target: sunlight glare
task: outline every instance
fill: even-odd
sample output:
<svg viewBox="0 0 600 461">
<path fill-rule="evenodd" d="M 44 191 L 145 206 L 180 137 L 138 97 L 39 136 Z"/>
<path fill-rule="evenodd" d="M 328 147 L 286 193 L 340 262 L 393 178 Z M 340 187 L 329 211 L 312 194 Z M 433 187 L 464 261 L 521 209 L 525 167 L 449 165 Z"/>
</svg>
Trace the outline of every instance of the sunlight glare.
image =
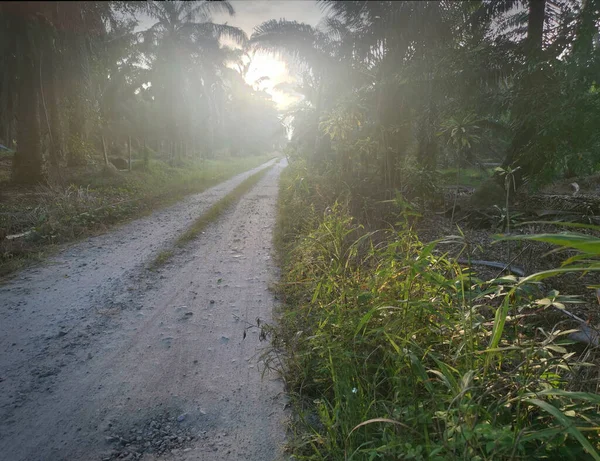
<svg viewBox="0 0 600 461">
<path fill-rule="evenodd" d="M 269 79 L 261 82 L 257 85 L 259 90 L 264 90 L 270 94 L 278 109 L 286 109 L 292 104 L 298 101 L 298 97 L 285 92 L 273 88 L 280 83 L 287 82 L 293 82 L 294 78 L 289 73 L 285 62 L 276 58 L 270 54 L 257 52 L 253 57 L 251 65 L 246 75 L 245 79 L 248 84 L 255 87 L 255 82 L 262 77 L 269 77 Z"/>
</svg>

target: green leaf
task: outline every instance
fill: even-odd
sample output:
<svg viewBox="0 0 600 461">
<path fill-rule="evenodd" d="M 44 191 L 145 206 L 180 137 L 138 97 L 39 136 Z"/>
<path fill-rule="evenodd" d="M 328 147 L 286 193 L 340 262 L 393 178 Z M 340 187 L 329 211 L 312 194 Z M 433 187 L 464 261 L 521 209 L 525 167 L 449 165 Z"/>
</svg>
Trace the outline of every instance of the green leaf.
<svg viewBox="0 0 600 461">
<path fill-rule="evenodd" d="M 579 272 L 593 272 L 600 271 L 600 264 L 589 267 L 573 267 L 554 269 L 546 271 L 539 272 L 531 275 L 524 278 L 519 281 L 519 285 L 535 281 L 539 281 L 547 278 L 566 273 Z"/>
<path fill-rule="evenodd" d="M 594 254 L 600 256 L 600 239 L 592 236 L 572 232 L 567 233 L 549 234 L 541 234 L 517 236 L 508 236 L 499 238 L 498 241 L 519 240 L 527 240 L 538 241 L 568 248 L 573 248 L 586 253 Z"/>
<path fill-rule="evenodd" d="M 600 461 L 600 456 L 587 439 L 561 411 L 547 402 L 537 399 L 526 399 L 525 401 L 537 406 L 551 415 L 564 427 L 567 433 L 579 441 L 581 445 L 596 461 Z"/>
<path fill-rule="evenodd" d="M 416 373 L 421 379 L 426 389 L 433 395 L 434 390 L 430 380 L 424 367 L 422 363 L 416 355 L 410 352 L 409 357 L 413 366 L 413 368 L 416 372 Z"/>
<path fill-rule="evenodd" d="M 526 397 L 553 396 L 557 396 L 569 398 L 575 400 L 585 400 L 591 402 L 595 404 L 600 404 L 600 395 L 584 392 L 578 392 L 570 391 L 559 389 L 548 389 L 538 392 L 529 394 L 525 394 Z"/>
<path fill-rule="evenodd" d="M 356 327 L 354 337 L 358 336 L 358 335 L 362 329 L 370 320 L 374 314 L 378 309 L 379 308 L 375 308 L 373 309 L 372 309 L 364 315 L 363 316 Z"/>
<path fill-rule="evenodd" d="M 510 293 L 506 295 L 501 305 L 497 309 L 495 315 L 492 337 L 488 349 L 496 349 L 498 346 L 503 333 L 504 327 L 510 306 L 510 302 L 511 294 L 514 293 L 514 287 Z M 490 364 L 492 355 L 488 355 L 486 359 L 486 367 Z"/>
</svg>

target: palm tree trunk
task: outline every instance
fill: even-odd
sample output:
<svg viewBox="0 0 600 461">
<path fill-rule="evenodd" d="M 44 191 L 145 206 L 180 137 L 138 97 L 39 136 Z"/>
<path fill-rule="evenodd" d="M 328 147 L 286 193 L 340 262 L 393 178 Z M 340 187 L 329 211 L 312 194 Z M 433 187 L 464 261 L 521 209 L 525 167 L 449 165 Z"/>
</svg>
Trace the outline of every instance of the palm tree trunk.
<svg viewBox="0 0 600 461">
<path fill-rule="evenodd" d="M 423 108 L 424 111 L 422 123 L 419 129 L 419 134 L 418 138 L 419 146 L 419 160 L 422 166 L 429 171 L 433 171 L 437 166 L 437 161 L 438 147 L 435 137 L 436 125 L 436 113 L 437 109 L 434 101 L 433 88 L 433 76 L 432 72 L 428 72 L 426 86 L 426 102 Z"/>
<path fill-rule="evenodd" d="M 320 137 L 319 124 L 322 108 L 323 103 L 323 99 L 324 83 L 325 77 L 322 72 L 320 79 L 317 93 L 317 97 L 315 107 L 315 123 L 316 125 L 314 131 L 314 146 L 312 154 L 309 158 L 313 164 L 315 164 L 319 154 L 318 154 L 320 147 Z"/>
<path fill-rule="evenodd" d="M 44 68 L 44 72 L 47 76 L 45 80 L 46 85 L 41 88 L 45 88 L 45 101 L 47 109 L 47 115 L 49 118 L 49 127 L 51 139 L 49 154 L 50 163 L 57 168 L 63 159 L 63 135 L 62 131 L 59 107 L 58 82 L 58 59 L 53 41 L 48 39 L 45 49 L 45 56 L 46 60 Z M 52 9 L 52 19 L 56 24 L 59 20 L 59 7 L 57 2 Z"/>
<path fill-rule="evenodd" d="M 109 161 L 107 151 L 106 143 L 104 135 L 101 135 L 101 137 L 103 152 L 104 162 L 105 166 L 108 166 L 109 165 Z"/>
<path fill-rule="evenodd" d="M 535 136 L 537 132 L 537 126 L 532 117 L 526 117 L 527 113 L 535 112 L 536 108 L 529 104 L 529 99 L 523 94 L 543 84 L 543 75 L 541 70 L 537 69 L 524 77 L 519 90 L 524 97 L 518 97 L 517 101 L 522 101 L 515 109 L 516 116 L 523 120 L 519 125 L 513 138 L 503 165 L 504 169 L 509 166 L 520 167 L 513 179 L 517 187 L 521 184 L 524 177 L 529 173 L 535 162 L 525 158 L 523 154 L 527 146 Z M 543 32 L 545 13 L 546 0 L 530 0 L 526 43 L 527 59 L 530 64 L 542 59 Z M 503 183 L 503 178 L 498 177 L 498 181 Z"/>
<path fill-rule="evenodd" d="M 44 67 L 42 75 L 46 75 L 41 87 L 44 92 L 43 99 L 47 120 L 50 137 L 49 160 L 54 167 L 58 167 L 62 158 L 62 135 L 61 131 L 57 92 L 55 59 L 53 55 L 53 51 L 51 47 L 46 48 Z"/>
<path fill-rule="evenodd" d="M 70 98 L 72 104 L 69 115 L 69 131 L 72 141 L 69 146 L 67 154 L 67 166 L 75 166 L 86 162 L 78 150 L 87 140 L 86 121 L 86 104 L 89 73 L 89 62 L 86 41 L 86 37 L 79 33 L 77 33 L 70 44 L 72 48 L 72 65 L 76 69 L 71 74 L 71 86 L 72 91 Z"/>
<path fill-rule="evenodd" d="M 545 13 L 546 0 L 530 0 L 529 3 L 528 24 L 527 29 L 527 45 L 529 58 L 540 55 L 542 50 L 543 40 L 543 32 Z"/>
<path fill-rule="evenodd" d="M 25 21 L 23 21 L 22 29 L 19 72 L 20 82 L 18 92 L 18 123 L 17 138 L 18 148 L 14 158 L 12 177 L 13 181 L 20 184 L 36 184 L 44 181 L 42 164 L 41 135 L 39 112 L 39 64 L 34 55 L 34 51 L 28 31 L 29 27 Z"/>
<path fill-rule="evenodd" d="M 2 83 L 0 87 L 0 122 L 2 125 L 2 139 L 5 145 L 9 148 L 11 148 L 11 124 L 13 116 L 13 84 L 12 86 L 13 78 L 12 73 L 7 70 L 9 69 L 3 69 L 2 76 Z"/>
<path fill-rule="evenodd" d="M 145 136 L 143 140 L 143 144 L 142 151 L 143 155 L 142 155 L 144 166 L 147 167 L 149 166 L 149 153 L 146 140 Z"/>
</svg>

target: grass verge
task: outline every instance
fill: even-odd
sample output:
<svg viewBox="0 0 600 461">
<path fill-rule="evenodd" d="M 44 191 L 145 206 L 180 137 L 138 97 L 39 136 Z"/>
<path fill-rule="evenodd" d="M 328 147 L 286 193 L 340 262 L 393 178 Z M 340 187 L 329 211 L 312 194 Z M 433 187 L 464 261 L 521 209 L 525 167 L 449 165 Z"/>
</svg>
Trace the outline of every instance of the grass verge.
<svg viewBox="0 0 600 461">
<path fill-rule="evenodd" d="M 298 173 L 293 164 L 282 173 L 276 245 L 281 252 L 282 278 L 278 289 L 285 304 L 272 340 L 277 359 L 283 356 L 283 372 L 295 412 L 290 449 L 297 460 L 433 460 L 600 459 L 600 400 L 596 348 L 580 347 L 568 339 L 569 324 L 548 325 L 544 321 L 549 305 L 576 301 L 559 293 L 540 294 L 536 285 L 518 281 L 513 276 L 482 281 L 437 249 L 435 244 L 422 245 L 411 226 L 412 212 L 401 214 L 395 227 L 369 233 L 334 199 L 324 209 L 321 176 L 304 172 Z M 458 235 L 444 242 L 467 245 Z"/>
<path fill-rule="evenodd" d="M 244 195 L 256 184 L 257 184 L 272 167 L 265 168 L 250 176 L 243 181 L 230 192 L 214 204 L 205 212 L 195 220 L 193 224 L 175 241 L 175 245 L 180 248 L 195 238 L 211 223 L 215 221 Z M 173 251 L 168 250 L 160 252 L 151 265 L 152 268 L 157 268 L 168 262 L 170 258 L 174 255 Z"/>
<path fill-rule="evenodd" d="M 153 261 L 150 267 L 151 270 L 154 270 L 165 264 L 173 255 L 173 251 L 171 250 L 162 250 Z"/>
<path fill-rule="evenodd" d="M 11 187 L 8 183 L 0 183 L 0 278 L 40 260 L 57 249 L 59 244 L 76 240 L 105 231 L 114 225 L 143 216 L 154 210 L 174 203 L 187 195 L 200 192 L 242 172 L 260 165 L 274 156 L 265 156 L 191 162 L 174 167 L 160 161 L 151 161 L 147 168 L 135 164 L 132 172 L 104 170 L 92 167 L 64 170 L 64 186 L 40 186 L 28 189 Z M 7 236 L 28 232 L 23 238 L 7 239 Z"/>
</svg>

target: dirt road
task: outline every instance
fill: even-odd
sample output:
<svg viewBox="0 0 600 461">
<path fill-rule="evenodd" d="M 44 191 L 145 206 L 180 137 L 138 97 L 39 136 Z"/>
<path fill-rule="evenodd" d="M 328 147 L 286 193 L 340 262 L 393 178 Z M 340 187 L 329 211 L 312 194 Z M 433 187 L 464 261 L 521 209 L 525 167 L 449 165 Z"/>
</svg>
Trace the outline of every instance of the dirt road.
<svg viewBox="0 0 600 461">
<path fill-rule="evenodd" d="M 271 261 L 271 232 L 274 224 L 278 176 L 285 163 L 278 164 L 230 211 L 156 272 L 148 271 L 148 265 L 161 250 L 168 248 L 195 218 L 254 171 L 247 172 L 165 210 L 69 247 L 41 267 L 27 270 L 0 287 L 0 459 L 16 461 L 101 460 L 105 459 L 182 460 L 282 460 L 281 447 L 285 434 L 286 402 L 281 381 L 270 372 L 261 379 L 261 353 L 268 345 L 260 340 L 260 329 L 250 327 L 257 320 L 269 322 L 275 301 L 267 286 L 276 273 Z"/>
</svg>

